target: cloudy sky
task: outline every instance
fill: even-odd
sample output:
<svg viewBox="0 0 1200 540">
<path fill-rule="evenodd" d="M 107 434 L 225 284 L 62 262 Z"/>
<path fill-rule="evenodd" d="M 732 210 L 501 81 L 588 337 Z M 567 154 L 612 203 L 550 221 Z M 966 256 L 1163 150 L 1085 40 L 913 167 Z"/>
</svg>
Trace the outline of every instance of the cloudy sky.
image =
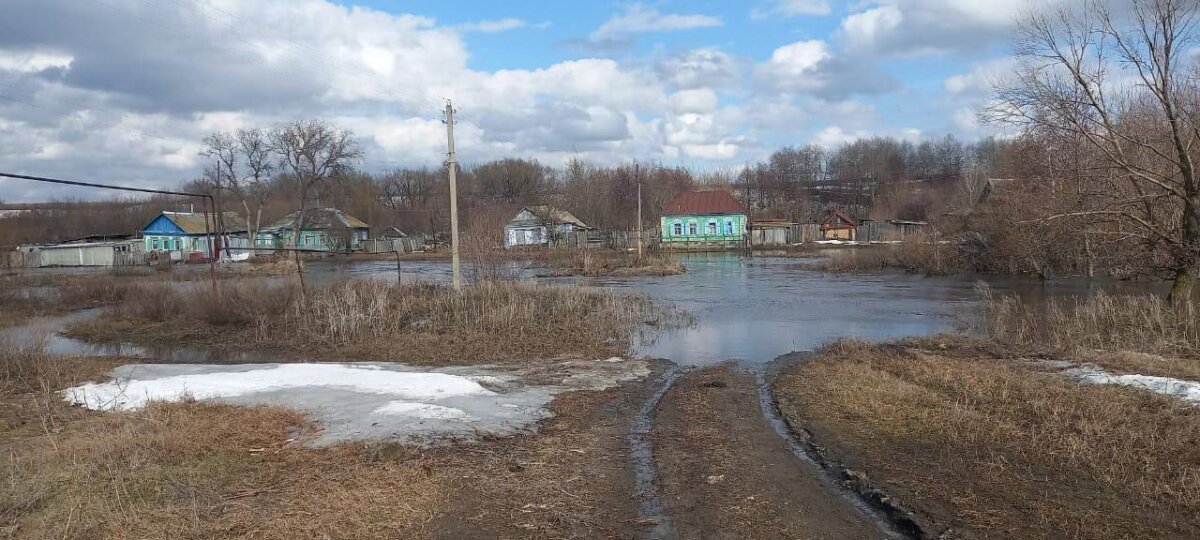
<svg viewBox="0 0 1200 540">
<path fill-rule="evenodd" d="M 366 170 L 442 163 L 446 146 L 440 108 L 449 97 L 459 111 L 457 131 L 460 160 L 467 164 L 505 156 L 533 157 L 556 167 L 572 156 L 608 163 L 637 159 L 704 168 L 734 167 L 763 157 L 779 146 L 815 143 L 830 146 L 875 133 L 916 139 L 951 133 L 970 140 L 990 133 L 975 121 L 974 110 L 987 99 L 990 74 L 1004 68 L 1014 21 L 1025 8 L 1024 0 L 672 0 L 633 2 L 302 0 L 5 0 L 0 25 L 0 171 L 142 186 L 171 187 L 196 176 L 201 166 L 199 139 L 213 130 L 268 125 L 286 119 L 323 118 L 354 131 L 364 144 Z M 0 201 L 17 202 L 90 194 L 0 179 Z"/>
</svg>

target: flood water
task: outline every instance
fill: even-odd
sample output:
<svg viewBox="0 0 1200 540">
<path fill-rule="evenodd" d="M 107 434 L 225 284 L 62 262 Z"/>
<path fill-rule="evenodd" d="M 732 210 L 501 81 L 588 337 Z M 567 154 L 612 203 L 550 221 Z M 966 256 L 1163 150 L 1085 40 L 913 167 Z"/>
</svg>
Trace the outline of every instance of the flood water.
<svg viewBox="0 0 1200 540">
<path fill-rule="evenodd" d="M 828 274 L 804 267 L 816 259 L 753 257 L 724 253 L 679 255 L 688 272 L 679 276 L 608 278 L 536 278 L 536 269 L 513 268 L 526 280 L 557 283 L 573 283 L 620 292 L 641 293 L 661 301 L 670 302 L 690 313 L 696 321 L 693 326 L 668 332 L 637 346 L 636 354 L 669 359 L 682 365 L 707 365 L 731 360 L 762 364 L 788 352 L 810 350 L 841 337 L 882 340 L 970 329 L 976 325 L 981 300 L 977 287 L 982 280 L 997 294 L 1016 294 L 1032 302 L 1058 296 L 1083 295 L 1097 288 L 1142 292 L 1153 286 L 1147 284 L 1104 282 L 1075 279 L 1046 282 L 1031 278 L 972 276 L 928 277 L 897 272 L 862 274 Z M 360 277 L 397 280 L 397 264 L 383 261 L 310 267 L 314 282 Z M 451 266 L 444 261 L 402 263 L 399 279 L 406 282 L 426 280 L 448 284 Z"/>
<path fill-rule="evenodd" d="M 810 350 L 842 337 L 883 340 L 976 328 L 980 304 L 978 285 L 982 280 L 997 294 L 1015 294 L 1034 302 L 1057 296 L 1084 295 L 1098 288 L 1120 293 L 1157 291 L 1161 286 L 1143 283 L 1120 283 L 1074 279 L 1045 282 L 1030 278 L 1001 278 L 981 276 L 927 277 L 896 272 L 863 274 L 828 274 L 804 267 L 814 259 L 751 257 L 723 253 L 680 255 L 688 273 L 678 276 L 610 278 L 537 278 L 538 269 L 514 265 L 511 273 L 527 281 L 575 284 L 618 292 L 643 294 L 675 305 L 693 316 L 695 324 L 668 331 L 635 346 L 635 354 L 668 359 L 683 365 L 708 365 L 731 360 L 762 364 L 789 352 Z M 193 349 L 155 350 L 141 347 L 89 344 L 58 336 L 53 333 L 78 318 L 98 315 L 90 311 L 49 323 L 47 349 L 57 354 L 116 355 L 153 358 L 166 362 L 236 363 L 274 361 L 266 355 Z M 395 261 L 360 261 L 351 263 L 321 262 L 310 264 L 305 280 L 312 285 L 359 278 L 395 281 L 399 274 Z M 450 263 L 443 261 L 403 261 L 399 268 L 400 281 L 450 283 Z M 28 334 L 30 329 L 9 329 L 0 335 Z"/>
</svg>

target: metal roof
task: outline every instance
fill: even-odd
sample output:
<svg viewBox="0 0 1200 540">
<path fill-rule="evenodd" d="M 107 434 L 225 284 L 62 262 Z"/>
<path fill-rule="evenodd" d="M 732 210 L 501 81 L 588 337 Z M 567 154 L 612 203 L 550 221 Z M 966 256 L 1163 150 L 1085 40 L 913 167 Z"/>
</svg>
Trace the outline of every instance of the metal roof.
<svg viewBox="0 0 1200 540">
<path fill-rule="evenodd" d="M 749 214 L 746 209 L 730 192 L 722 190 L 703 190 L 682 193 L 678 195 L 665 205 L 662 214 L 667 215 L 696 215 L 719 214 Z"/>
<path fill-rule="evenodd" d="M 183 212 L 165 212 L 161 214 L 171 221 L 187 234 L 205 234 L 209 228 L 216 233 L 216 228 L 212 221 L 218 214 Z M 243 218 L 235 212 L 221 212 L 225 233 L 246 232 L 247 227 Z M 210 221 L 206 229 L 206 215 Z"/>
<path fill-rule="evenodd" d="M 569 211 L 559 209 L 549 205 L 535 205 L 523 207 L 518 213 L 509 223 L 510 225 L 517 224 L 528 223 L 536 225 L 551 225 L 569 223 L 575 224 L 582 228 L 586 228 L 588 226 Z M 525 210 L 537 218 L 537 221 L 519 220 L 517 219 Z"/>
<path fill-rule="evenodd" d="M 314 230 L 320 230 L 348 228 L 352 229 L 363 228 L 369 228 L 368 224 L 336 208 L 318 208 L 305 210 L 301 229 Z M 295 221 L 301 216 L 299 211 L 290 214 L 272 224 L 266 229 L 271 230 L 291 229 L 295 227 Z"/>
</svg>

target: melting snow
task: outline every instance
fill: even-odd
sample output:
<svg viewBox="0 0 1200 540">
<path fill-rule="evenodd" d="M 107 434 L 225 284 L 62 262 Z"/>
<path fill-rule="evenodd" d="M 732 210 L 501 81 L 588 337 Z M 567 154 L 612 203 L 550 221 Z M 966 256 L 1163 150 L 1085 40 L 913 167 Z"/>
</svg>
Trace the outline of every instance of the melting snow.
<svg viewBox="0 0 1200 540">
<path fill-rule="evenodd" d="M 374 414 L 401 415 L 430 419 L 462 419 L 468 416 L 466 412 L 461 409 L 430 404 L 399 401 L 393 401 L 372 411 Z"/>
<path fill-rule="evenodd" d="M 1137 387 L 1157 393 L 1174 397 L 1194 403 L 1200 404 L 1200 382 L 1190 381 L 1165 377 L 1141 375 L 1115 375 L 1102 370 L 1092 365 L 1084 365 L 1065 370 L 1064 374 L 1072 376 L 1083 382 L 1091 384 L 1113 384 Z"/>
<path fill-rule="evenodd" d="M 536 422 L 552 415 L 546 407 L 559 392 L 581 389 L 601 389 L 649 374 L 646 362 L 606 360 L 538 364 L 525 371 L 508 371 L 485 366 L 420 369 L 394 363 L 202 364 L 132 364 L 117 368 L 108 382 L 84 384 L 59 392 L 66 401 L 94 410 L 134 411 L 153 401 L 177 401 L 188 397 L 236 404 L 284 406 L 304 411 L 319 423 L 321 432 L 307 442 L 318 445 L 333 444 L 349 440 L 386 439 L 432 445 L 448 439 L 511 435 L 536 429 Z M 539 386 L 529 383 L 529 379 L 561 381 Z"/>
<path fill-rule="evenodd" d="M 331 387 L 373 394 L 386 394 L 410 400 L 424 400 L 492 393 L 468 378 L 449 374 L 393 371 L 367 364 L 283 364 L 242 371 L 187 374 L 144 379 L 115 380 L 103 383 L 90 383 L 64 390 L 63 394 L 67 401 L 95 410 L 131 410 L 141 408 L 151 401 L 177 401 L 188 395 L 199 400 L 240 396 L 277 390 L 305 387 Z"/>
</svg>

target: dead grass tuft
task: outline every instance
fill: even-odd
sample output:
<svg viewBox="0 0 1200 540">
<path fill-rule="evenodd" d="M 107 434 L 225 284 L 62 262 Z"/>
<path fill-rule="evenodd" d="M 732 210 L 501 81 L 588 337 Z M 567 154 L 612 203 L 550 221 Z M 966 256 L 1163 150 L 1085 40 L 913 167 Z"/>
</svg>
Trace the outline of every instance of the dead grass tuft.
<svg viewBox="0 0 1200 540">
<path fill-rule="evenodd" d="M 908 242 L 904 244 L 838 248 L 827 259 L 811 264 L 810 268 L 835 273 L 863 273 L 894 269 L 929 275 L 950 275 L 967 270 L 965 262 L 952 247 L 941 244 L 925 242 Z"/>
<path fill-rule="evenodd" d="M 561 249 L 559 250 L 542 250 L 537 253 L 534 260 L 537 265 L 549 269 L 553 275 L 560 276 L 580 275 L 585 276 L 659 276 L 678 275 L 686 272 L 686 268 L 667 253 L 647 253 L 639 257 L 636 252 L 612 250 L 590 249 L 577 249 L 571 250 Z"/>
<path fill-rule="evenodd" d="M 1200 523 L 1200 458 L 1200 411 L 1180 401 L 1135 389 L 1086 385 L 1040 372 L 1030 363 L 976 354 L 948 355 L 841 341 L 781 376 L 774 387 L 781 410 L 793 425 L 806 428 L 846 466 L 864 471 L 890 494 L 931 515 L 936 523 L 988 537 L 1039 538 L 1153 538 L 1189 536 Z"/>
<path fill-rule="evenodd" d="M 1195 303 L 1186 302 L 1175 306 L 1162 297 L 1149 295 L 1108 295 L 1100 292 L 1082 299 L 1054 299 L 1038 304 L 1028 304 L 1015 297 L 996 298 L 984 290 L 984 311 L 988 330 L 994 339 L 1011 346 L 1025 348 L 1042 348 L 1061 353 L 1076 351 L 1131 351 L 1200 358 L 1200 310 Z"/>
<path fill-rule="evenodd" d="M 310 291 L 306 298 L 293 286 L 240 281 L 227 282 L 218 301 L 204 292 L 173 287 L 145 286 L 137 296 L 112 308 L 112 316 L 84 323 L 69 331 L 77 337 L 102 341 L 128 341 L 304 351 L 306 359 L 316 355 L 394 360 L 423 364 L 517 362 L 566 355 L 622 355 L 640 332 L 672 325 L 685 318 L 672 309 L 659 307 L 644 296 L 611 294 L 572 288 L 489 281 L 465 287 L 460 295 L 447 286 L 427 284 L 401 285 L 367 280 L 334 284 Z"/>
</svg>

